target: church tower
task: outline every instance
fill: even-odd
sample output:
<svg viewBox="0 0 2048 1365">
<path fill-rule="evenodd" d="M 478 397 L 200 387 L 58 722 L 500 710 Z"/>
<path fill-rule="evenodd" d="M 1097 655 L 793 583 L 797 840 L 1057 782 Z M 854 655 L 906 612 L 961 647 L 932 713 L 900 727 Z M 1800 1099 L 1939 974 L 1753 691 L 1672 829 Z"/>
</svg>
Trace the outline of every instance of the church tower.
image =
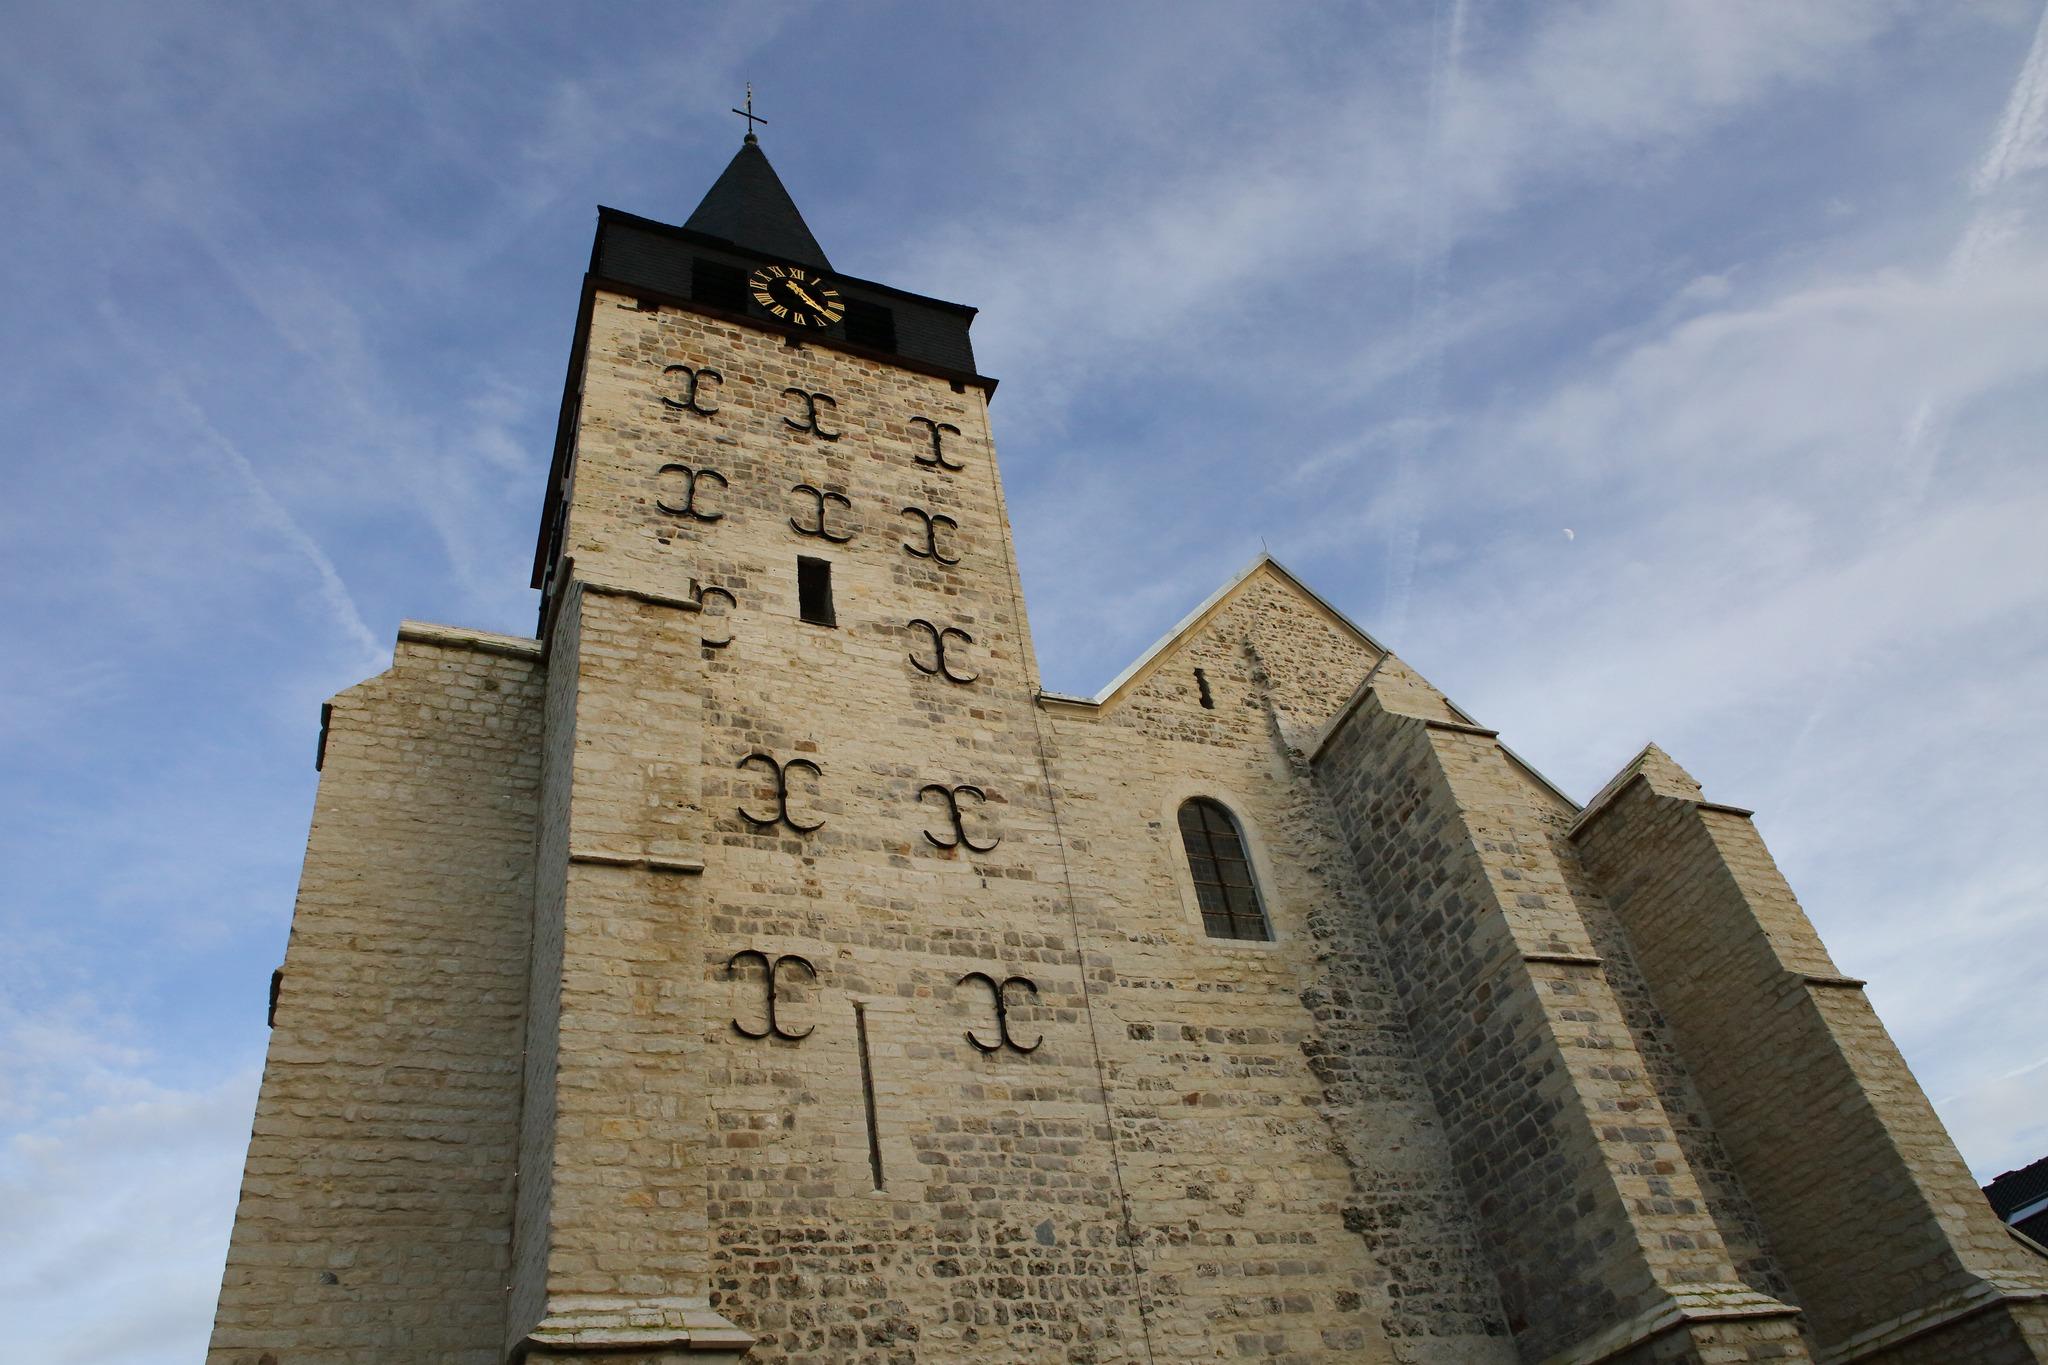
<svg viewBox="0 0 2048 1365">
<path fill-rule="evenodd" d="M 2048 1358 L 2048 1276 L 1996 1222 L 1854 982 L 1835 971 L 1741 810 L 1712 803 L 1654 747 L 1582 810 L 1380 643 L 1263 556 L 1094 698 L 1040 688 L 970 327 L 975 310 L 838 271 L 751 135 L 682 227 L 602 208 L 581 299 L 532 574 L 541 609 L 534 639 L 405 622 L 390 670 L 335 697 L 322 719 L 322 777 L 210 1359 L 218 1365 L 318 1362 L 1119 1361 L 2028 1361 Z"/>
<path fill-rule="evenodd" d="M 1051 1352 L 1135 1351 L 1136 1303 L 1038 730 L 1038 686 L 988 425 L 988 394 L 967 338 L 974 311 L 835 272 L 751 137 L 680 230 L 603 212 L 539 557 L 549 688 L 510 1337 L 533 1356 L 659 1342 L 735 1350 L 766 1329 L 795 1354 L 830 1359 L 950 1336 L 964 1348 L 1004 1318 L 1029 1318 Z M 733 1295 L 768 1309 L 739 1327 L 722 1309 Z M 858 1317 L 832 1308 L 833 1287 L 860 1284 Z"/>
</svg>

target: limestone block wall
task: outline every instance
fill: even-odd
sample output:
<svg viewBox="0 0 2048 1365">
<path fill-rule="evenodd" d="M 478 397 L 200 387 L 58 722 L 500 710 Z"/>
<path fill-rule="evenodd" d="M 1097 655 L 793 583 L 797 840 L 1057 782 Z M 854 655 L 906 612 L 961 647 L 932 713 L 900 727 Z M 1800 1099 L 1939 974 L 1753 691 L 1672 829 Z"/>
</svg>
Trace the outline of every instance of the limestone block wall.
<svg viewBox="0 0 2048 1365">
<path fill-rule="evenodd" d="M 1085 951 L 1102 963 L 1094 1012 L 1130 1206 L 1141 1242 L 1158 1359 L 1505 1361 L 1515 1359 L 1493 1286 L 1349 860 L 1286 730 L 1312 731 L 1376 656 L 1276 572 L 1260 570 L 1113 704 L 1050 706 L 1059 806 Z M 1206 936 L 1176 822 L 1180 802 L 1196 795 L 1224 802 L 1249 841 L 1274 939 L 1260 944 Z M 1269 666 L 1249 644 L 1256 639 L 1278 656 Z M 1208 684 L 1212 706 L 1202 706 L 1196 668 Z"/>
<path fill-rule="evenodd" d="M 1199 669 L 1206 678 L 1218 667 L 1237 678 L 1234 703 L 1261 713 L 1270 708 L 1285 745 L 1306 752 L 1339 707 L 1367 679 L 1406 710 L 1447 720 L 1464 719 L 1444 696 L 1399 658 L 1370 642 L 1269 558 L 1264 558 L 1177 630 L 1171 658 L 1148 659 L 1106 699 L 1111 710 L 1128 710 L 1145 723 L 1147 736 L 1210 744 L 1237 742 L 1240 728 L 1217 724 L 1214 708 L 1201 708 Z M 1213 638 L 1208 652 L 1199 658 L 1192 652 L 1199 638 Z"/>
<path fill-rule="evenodd" d="M 523 1339 L 546 1315 L 550 1243 L 546 1234 L 551 1208 L 566 897 L 575 747 L 577 659 L 580 648 L 582 597 L 568 591 L 552 625 L 539 740 L 540 775 L 534 850 L 534 898 L 531 910 L 519 1142 L 519 1168 L 514 1211 L 513 1269 L 503 1330 L 508 1346 Z"/>
<path fill-rule="evenodd" d="M 1855 981 L 1840 976 L 1744 812 L 1703 802 L 1697 784 L 1652 746 L 1597 800 L 1575 829 L 1576 840 L 1626 930 L 1652 994 L 1675 1030 L 1714 1124 L 1820 1343 L 1846 1360 L 1881 1352 L 1884 1360 L 2030 1359 L 2017 1343 L 2041 1322 L 2044 1264 L 2004 1233 Z M 2004 1345 L 1965 1349 L 1943 1324 L 1965 1313 L 1987 1313 L 2004 1325 Z M 1997 1334 L 1988 1322 L 1973 1322 L 1971 1333 L 1987 1339 Z"/>
<path fill-rule="evenodd" d="M 1127 804 L 1122 779 L 1220 781 L 1255 792 L 1262 828 L 1297 829 L 1278 864 L 1313 846 L 1333 876 L 1344 866 L 1278 736 L 1305 737 L 1380 659 L 1297 588 L 1259 577 L 1208 665 L 1224 701 L 1201 710 L 1185 669 L 1132 690 L 1122 723 L 1093 730 L 1071 758 L 1043 715 L 981 392 L 695 314 L 599 293 L 593 310 L 562 574 L 701 605 L 697 791 L 704 865 L 696 946 L 673 960 L 675 1014 L 609 1019 L 613 1046 L 646 1051 L 654 1032 L 681 1037 L 674 1065 L 706 1096 L 701 1152 L 710 1253 L 709 1309 L 753 1337 L 758 1360 L 948 1358 L 994 1346 L 1013 1359 L 1503 1359 L 1502 1323 L 1384 994 L 1367 998 L 1340 887 L 1298 882 L 1288 896 L 1297 924 L 1274 949 L 1220 953 L 1182 920 L 1190 900 L 1169 813 Z M 836 622 L 799 620 L 798 556 L 830 562 Z M 567 1224 L 557 1210 L 549 1238 L 626 1267 L 635 1255 L 619 1233 Z M 623 1188 L 655 1188 L 648 1158 L 631 1154 L 610 1176 Z M 1256 634 L 1286 663 L 1257 684 L 1244 641 Z M 654 1286 L 617 1278 L 607 1291 L 645 1306 Z M 631 908 L 591 902 L 594 927 L 632 918 Z M 1130 925 L 1164 918 L 1175 937 L 1130 939 Z M 1442 703 L 1396 660 L 1386 679 Z M 1333 1060 L 1365 1037 L 1373 1057 Z M 676 1161 L 699 1131 L 682 1124 Z"/>
<path fill-rule="evenodd" d="M 644 311 L 632 299 L 600 291 L 592 311 L 564 548 L 583 576 L 677 597 L 692 596 L 692 583 L 726 592 L 705 601 L 706 638 L 721 638 L 726 615 L 742 637 L 797 615 L 795 560 L 800 554 L 833 562 L 837 604 L 860 639 L 905 650 L 922 638 L 909 616 L 966 629 L 977 641 L 961 650 L 960 672 L 974 671 L 973 658 L 1015 659 L 1035 681 L 989 434 L 985 393 L 873 361 L 675 308 Z M 818 525 L 819 498 L 794 490 L 805 483 L 825 495 L 825 529 L 837 540 L 799 534 L 790 522 Z M 677 406 L 689 380 L 675 366 L 715 373 L 697 381 L 698 412 Z M 905 507 L 946 518 L 927 543 L 924 519 Z M 783 646 L 795 652 L 817 638 L 791 632 Z M 750 667 L 753 687 L 770 690 L 773 676 Z M 938 552 L 919 557 L 900 548 L 906 544 Z"/>
<path fill-rule="evenodd" d="M 706 1129 L 705 1091 L 690 1025 L 706 1006 L 691 994 L 688 966 L 700 953 L 698 830 L 699 633 L 696 608 L 577 582 L 566 606 L 573 634 L 557 629 L 550 655 L 550 676 L 574 696 L 573 714 L 552 712 L 549 719 L 574 728 L 567 744 L 549 744 L 549 804 L 562 804 L 556 782 L 567 781 L 559 956 L 535 958 L 539 989 L 559 991 L 552 1038 L 534 1039 L 536 1054 L 554 1044 L 549 1077 L 536 1077 L 532 1108 L 553 1121 L 531 1128 L 524 1170 L 547 1185 L 546 1215 L 522 1224 L 522 1262 L 535 1259 L 527 1244 L 546 1241 L 544 1318 L 513 1322 L 514 1339 L 586 1341 L 607 1328 L 664 1339 L 700 1327 L 718 1329 L 706 1309 L 705 1167 L 697 1137 Z"/>
<path fill-rule="evenodd" d="M 502 1330 L 519 1094 L 542 678 L 535 642 L 407 624 L 388 671 L 334 698 L 320 784 L 209 1361 L 375 1362 L 412 1359 L 497 1365 Z"/>
<path fill-rule="evenodd" d="M 1422 1063 L 1433 1087 L 1463 1187 L 1480 1221 L 1523 1358 L 1698 1358 L 1709 1338 L 1738 1340 L 1759 1359 L 1803 1355 L 1791 1309 L 1743 1281 L 1735 1261 L 1756 1259 L 1756 1247 L 1729 1248 L 1712 1202 L 1666 1105 L 1655 1074 L 1677 1064 L 1645 1057 L 1655 1038 L 1638 1034 L 1590 928 L 1603 912 L 1553 827 L 1570 808 L 1522 772 L 1484 730 L 1386 710 L 1370 692 L 1351 709 L 1317 756 L 1317 774 L 1358 861 Z M 1626 944 L 1610 936 L 1617 978 L 1627 980 Z"/>
<path fill-rule="evenodd" d="M 653 1055 L 655 1037 L 674 1039 L 667 1080 L 702 1096 L 702 1120 L 677 1125 L 675 1160 L 700 1163 L 711 1311 L 754 1339 L 750 1360 L 954 1358 L 993 1348 L 1017 1360 L 1142 1360 L 1144 1334 L 1053 821 L 1035 740 L 1035 679 L 980 391 L 665 307 L 656 312 L 601 294 L 593 317 L 567 545 L 577 575 L 698 602 L 697 764 L 674 783 L 694 789 L 704 873 L 664 915 L 689 917 L 698 937 L 672 952 L 662 1009 L 611 1019 L 606 1044 Z M 799 620 L 798 556 L 831 564 L 835 624 Z M 647 1219 L 687 1231 L 687 1213 L 663 1205 L 650 1158 L 628 1151 L 612 1178 L 655 1194 Z M 718 372 L 697 412 L 673 406 L 676 364 Z M 576 1231 L 600 1263 L 635 1259 L 624 1238 L 587 1226 Z M 1031 1051 L 1004 1046 L 989 980 L 1003 986 L 1011 1036 Z M 633 913 L 592 899 L 594 933 Z M 702 499 L 684 512 L 683 473 L 693 469 Z M 654 1292 L 622 1276 L 624 1297 Z"/>
</svg>

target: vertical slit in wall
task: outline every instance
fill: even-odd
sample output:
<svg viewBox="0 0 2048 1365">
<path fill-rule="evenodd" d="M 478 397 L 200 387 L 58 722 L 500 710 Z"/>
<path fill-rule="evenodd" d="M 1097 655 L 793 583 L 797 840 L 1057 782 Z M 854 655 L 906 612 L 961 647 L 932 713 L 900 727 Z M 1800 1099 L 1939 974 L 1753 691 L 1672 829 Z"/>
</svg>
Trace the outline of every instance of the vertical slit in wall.
<svg viewBox="0 0 2048 1365">
<path fill-rule="evenodd" d="M 876 1101 L 864 1006 L 861 1002 L 855 1002 L 853 1006 L 855 1012 L 859 1062 L 864 1100 L 869 1155 L 874 1187 L 878 1191 L 885 1189 L 881 1149 L 879 1143 Z"/>
</svg>

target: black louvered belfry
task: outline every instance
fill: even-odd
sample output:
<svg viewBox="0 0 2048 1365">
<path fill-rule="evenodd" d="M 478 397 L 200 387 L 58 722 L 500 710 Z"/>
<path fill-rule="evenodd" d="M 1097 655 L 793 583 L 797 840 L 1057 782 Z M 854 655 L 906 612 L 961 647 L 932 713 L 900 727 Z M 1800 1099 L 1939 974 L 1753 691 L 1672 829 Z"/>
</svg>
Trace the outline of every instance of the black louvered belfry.
<svg viewBox="0 0 2048 1365">
<path fill-rule="evenodd" d="M 1262 941 L 1271 938 L 1250 861 L 1236 820 L 1224 806 L 1206 797 L 1187 800 L 1179 809 L 1179 824 L 1206 931 L 1211 937 Z"/>
<path fill-rule="evenodd" d="M 690 298 L 694 301 L 735 313 L 745 313 L 748 305 L 747 272 L 739 266 L 716 261 L 700 256 L 691 262 Z"/>
</svg>

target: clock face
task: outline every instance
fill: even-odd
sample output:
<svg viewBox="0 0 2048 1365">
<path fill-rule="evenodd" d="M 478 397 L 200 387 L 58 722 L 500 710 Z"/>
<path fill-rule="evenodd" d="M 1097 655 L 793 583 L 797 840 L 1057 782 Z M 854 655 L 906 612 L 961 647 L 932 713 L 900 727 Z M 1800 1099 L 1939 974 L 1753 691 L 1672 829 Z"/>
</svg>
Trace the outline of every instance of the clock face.
<svg viewBox="0 0 2048 1365">
<path fill-rule="evenodd" d="M 840 320 L 845 314 L 845 304 L 837 290 L 821 275 L 808 272 L 799 267 L 770 265 L 759 268 L 749 277 L 749 288 L 755 302 L 774 319 L 802 326 L 822 328 Z"/>
</svg>

